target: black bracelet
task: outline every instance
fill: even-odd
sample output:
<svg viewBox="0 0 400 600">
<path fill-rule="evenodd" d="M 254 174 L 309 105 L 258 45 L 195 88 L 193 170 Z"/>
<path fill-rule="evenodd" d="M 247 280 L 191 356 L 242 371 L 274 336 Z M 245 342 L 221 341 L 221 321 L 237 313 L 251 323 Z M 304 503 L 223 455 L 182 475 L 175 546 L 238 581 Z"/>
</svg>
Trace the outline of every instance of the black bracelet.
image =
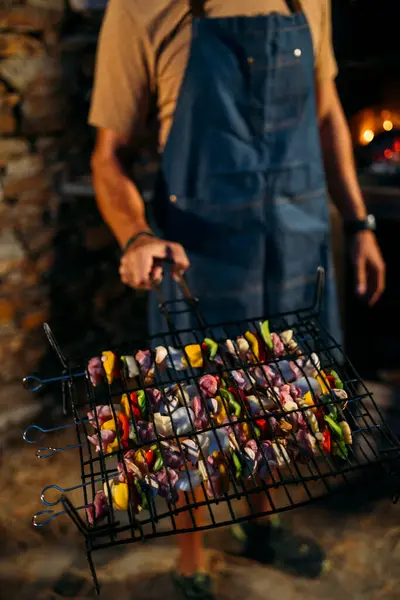
<svg viewBox="0 0 400 600">
<path fill-rule="evenodd" d="M 122 254 L 126 253 L 129 248 L 142 236 L 148 236 L 154 238 L 158 237 L 152 232 L 150 231 L 140 231 L 129 238 L 122 250 Z"/>
</svg>

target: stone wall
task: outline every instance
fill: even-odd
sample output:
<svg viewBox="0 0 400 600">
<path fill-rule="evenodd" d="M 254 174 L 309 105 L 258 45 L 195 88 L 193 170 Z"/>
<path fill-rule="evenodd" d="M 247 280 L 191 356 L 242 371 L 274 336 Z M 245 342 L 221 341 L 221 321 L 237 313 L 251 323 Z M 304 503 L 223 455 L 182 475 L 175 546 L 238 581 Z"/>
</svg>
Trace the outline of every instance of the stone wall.
<svg viewBox="0 0 400 600">
<path fill-rule="evenodd" d="M 136 298 L 120 284 L 118 276 L 118 250 L 112 237 L 98 215 L 88 174 L 93 134 L 86 125 L 97 36 L 102 14 L 78 16 L 69 12 L 63 0 L 27 0 L 20 2 L 2 0 L 0 6 L 0 323 L 0 380 L 13 380 L 42 367 L 48 348 L 42 329 L 43 321 L 49 321 L 63 346 L 73 355 L 89 353 L 105 344 L 118 345 L 127 339 L 143 335 L 144 297 Z M 138 165 L 140 171 L 151 180 L 154 169 L 147 158 Z"/>
</svg>

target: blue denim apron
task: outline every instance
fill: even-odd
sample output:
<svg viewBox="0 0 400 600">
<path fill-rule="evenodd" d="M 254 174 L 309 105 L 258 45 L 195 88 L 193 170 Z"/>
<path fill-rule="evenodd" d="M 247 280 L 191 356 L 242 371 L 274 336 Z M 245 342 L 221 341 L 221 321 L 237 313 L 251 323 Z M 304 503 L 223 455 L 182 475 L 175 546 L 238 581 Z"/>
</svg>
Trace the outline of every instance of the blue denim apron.
<svg viewBox="0 0 400 600">
<path fill-rule="evenodd" d="M 179 96 L 172 126 L 162 158 L 162 182 L 157 195 L 155 209 L 158 226 L 164 239 L 177 241 L 185 247 L 191 262 L 187 277 L 189 285 L 198 299 L 209 324 L 263 316 L 306 308 L 312 305 L 315 292 L 317 268 L 320 264 L 327 270 L 322 317 L 333 336 L 339 338 L 339 320 L 329 241 L 330 220 L 325 177 L 322 161 L 315 99 L 313 42 L 305 13 L 292 10 L 289 16 L 273 13 L 266 16 L 217 18 L 194 15 L 190 53 Z M 152 334 L 167 330 L 153 297 L 150 303 L 150 327 Z M 168 299 L 176 299 L 180 293 L 170 278 L 164 278 L 163 293 Z M 179 328 L 189 328 L 197 325 L 188 315 L 178 315 L 175 320 Z"/>
</svg>

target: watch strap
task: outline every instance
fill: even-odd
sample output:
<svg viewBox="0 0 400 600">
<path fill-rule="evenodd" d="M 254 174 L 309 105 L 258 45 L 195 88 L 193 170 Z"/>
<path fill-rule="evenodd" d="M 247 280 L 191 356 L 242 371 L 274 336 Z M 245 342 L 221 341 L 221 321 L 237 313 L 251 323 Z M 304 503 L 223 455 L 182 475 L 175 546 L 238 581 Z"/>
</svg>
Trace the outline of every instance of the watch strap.
<svg viewBox="0 0 400 600">
<path fill-rule="evenodd" d="M 349 234 L 356 234 L 365 231 L 376 231 L 376 221 L 373 215 L 369 214 L 365 219 L 348 221 L 345 225 L 346 232 Z"/>
</svg>

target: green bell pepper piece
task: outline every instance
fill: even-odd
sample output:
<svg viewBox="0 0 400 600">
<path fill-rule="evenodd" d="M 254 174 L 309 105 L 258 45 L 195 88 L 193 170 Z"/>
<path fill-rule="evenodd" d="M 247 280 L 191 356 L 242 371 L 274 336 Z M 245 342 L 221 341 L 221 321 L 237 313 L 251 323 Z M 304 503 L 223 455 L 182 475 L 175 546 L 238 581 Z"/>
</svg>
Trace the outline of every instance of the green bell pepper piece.
<svg viewBox="0 0 400 600">
<path fill-rule="evenodd" d="M 241 414 L 241 410 L 242 410 L 240 405 L 236 400 L 232 400 L 230 403 L 230 406 L 234 413 L 237 418 L 240 418 Z"/>
<path fill-rule="evenodd" d="M 270 350 L 273 350 L 273 343 L 271 334 L 270 330 L 269 321 L 267 320 L 260 324 L 260 329 L 262 337 L 265 343 Z"/>
<path fill-rule="evenodd" d="M 228 404 L 231 410 L 234 412 L 235 416 L 239 418 L 241 414 L 241 409 L 242 411 L 241 405 L 237 402 L 232 393 L 225 389 L 220 389 L 220 393 L 222 397 Z"/>
<path fill-rule="evenodd" d="M 329 394 L 325 394 L 320 396 L 320 400 L 324 405 L 326 409 L 329 413 L 330 417 L 335 421 L 337 420 L 338 412 L 337 405 L 333 403 L 333 399 L 331 395 Z"/>
<path fill-rule="evenodd" d="M 346 444 L 342 441 L 335 441 L 333 444 L 333 455 L 345 460 L 348 458 L 348 450 Z"/>
<path fill-rule="evenodd" d="M 206 344 L 210 359 L 214 359 L 217 353 L 218 349 L 218 343 L 213 340 L 210 338 L 206 338 L 205 337 L 204 342 Z"/>
<path fill-rule="evenodd" d="M 147 497 L 144 491 L 142 489 L 141 495 L 142 509 L 144 510 L 148 509 L 148 504 Z"/>
<path fill-rule="evenodd" d="M 146 510 L 148 508 L 148 504 L 146 495 L 142 488 L 137 480 L 135 480 L 135 486 L 138 493 L 140 497 L 141 501 L 141 505 L 142 509 Z"/>
<path fill-rule="evenodd" d="M 232 452 L 232 456 L 235 469 L 235 478 L 238 479 L 241 477 L 242 471 L 242 466 L 240 461 L 237 455 L 233 450 Z"/>
<path fill-rule="evenodd" d="M 133 424 L 130 425 L 129 434 L 129 439 L 133 441 L 133 442 L 137 442 L 137 438 L 135 428 Z"/>
<path fill-rule="evenodd" d="M 335 437 L 337 442 L 343 442 L 344 444 L 344 438 L 342 430 L 332 417 L 326 415 L 325 414 L 324 419 L 328 425 L 331 431 Z"/>
<path fill-rule="evenodd" d="M 154 454 L 154 461 L 153 472 L 157 472 L 161 470 L 164 466 L 164 461 L 160 448 L 156 445 L 154 445 L 150 448 L 153 450 Z"/>
<path fill-rule="evenodd" d="M 141 416 L 143 420 L 147 420 L 148 418 L 148 414 L 146 398 L 145 392 L 143 390 L 139 390 L 135 393 L 137 394 L 138 405 L 140 410 Z"/>
<path fill-rule="evenodd" d="M 164 462 L 162 457 L 160 455 L 156 460 L 153 467 L 153 472 L 157 472 L 161 470 L 164 466 Z"/>
<path fill-rule="evenodd" d="M 330 374 L 334 379 L 335 381 L 335 385 L 336 389 L 344 389 L 344 385 L 336 371 L 332 370 L 331 369 Z"/>
</svg>

